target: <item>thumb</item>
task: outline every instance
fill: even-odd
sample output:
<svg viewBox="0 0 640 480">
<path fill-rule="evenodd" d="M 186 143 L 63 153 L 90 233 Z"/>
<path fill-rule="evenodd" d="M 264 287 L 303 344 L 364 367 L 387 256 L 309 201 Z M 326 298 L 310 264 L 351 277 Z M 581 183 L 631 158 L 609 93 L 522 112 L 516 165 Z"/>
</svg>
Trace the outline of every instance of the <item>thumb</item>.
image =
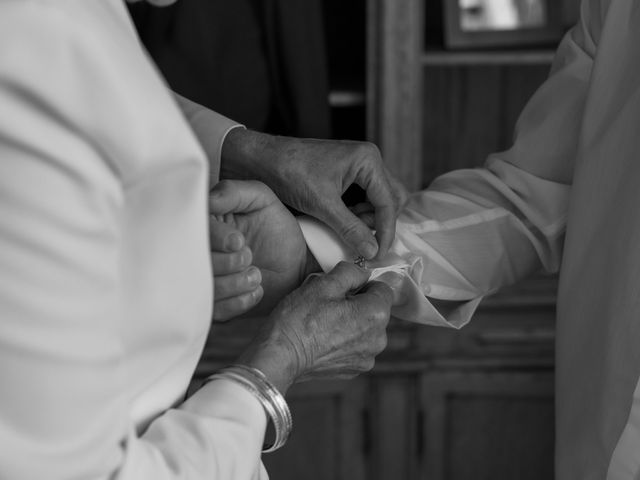
<svg viewBox="0 0 640 480">
<path fill-rule="evenodd" d="M 367 225 L 352 212 L 351 212 L 341 200 L 324 204 L 323 210 L 316 213 L 317 217 L 331 227 L 339 236 L 342 240 L 358 254 L 368 259 L 372 259 L 376 256 L 378 249 L 378 244 L 374 235 Z"/>
<path fill-rule="evenodd" d="M 318 277 L 320 288 L 323 292 L 331 297 L 343 298 L 349 293 L 359 289 L 365 285 L 369 278 L 370 272 L 365 269 L 361 268 L 354 264 L 347 262 L 339 262 L 328 274 Z"/>
<path fill-rule="evenodd" d="M 377 282 L 383 283 L 390 287 L 393 294 L 393 305 L 399 305 L 405 303 L 406 299 L 406 294 L 403 290 L 403 286 L 405 281 L 404 275 L 392 271 L 388 271 L 376 278 Z"/>
<path fill-rule="evenodd" d="M 231 213 L 247 213 L 261 209 L 273 203 L 276 199 L 275 195 L 267 186 L 260 182 L 256 181 L 223 180 L 214 186 L 210 193 L 209 200 L 210 213 L 214 215 L 225 215 Z"/>
</svg>

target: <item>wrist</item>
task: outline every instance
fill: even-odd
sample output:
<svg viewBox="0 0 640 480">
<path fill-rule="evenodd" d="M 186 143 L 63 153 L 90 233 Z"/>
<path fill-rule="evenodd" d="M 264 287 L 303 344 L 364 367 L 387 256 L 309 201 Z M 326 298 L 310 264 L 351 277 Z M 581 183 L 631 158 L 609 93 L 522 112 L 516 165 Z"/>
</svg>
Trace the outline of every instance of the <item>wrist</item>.
<svg viewBox="0 0 640 480">
<path fill-rule="evenodd" d="M 252 343 L 246 351 L 242 354 L 237 363 L 243 364 L 260 370 L 271 383 L 284 395 L 295 382 L 299 374 L 300 368 L 298 359 L 292 346 L 288 344 L 286 339 L 278 337 L 272 334 L 266 335 L 262 332 Z"/>
<path fill-rule="evenodd" d="M 272 149 L 271 142 L 271 136 L 266 134 L 246 129 L 241 129 L 237 128 L 229 132 L 222 146 L 221 155 L 221 178 L 245 180 L 250 179 L 265 181 L 267 173 L 266 165 Z"/>
</svg>

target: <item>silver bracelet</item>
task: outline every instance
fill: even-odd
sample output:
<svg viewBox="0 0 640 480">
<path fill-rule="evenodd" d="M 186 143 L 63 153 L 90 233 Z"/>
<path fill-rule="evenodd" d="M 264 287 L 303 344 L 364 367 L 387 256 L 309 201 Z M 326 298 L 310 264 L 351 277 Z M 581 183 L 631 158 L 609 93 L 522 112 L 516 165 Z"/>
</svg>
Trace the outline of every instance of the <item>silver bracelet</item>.
<svg viewBox="0 0 640 480">
<path fill-rule="evenodd" d="M 255 368 L 239 364 L 226 367 L 219 371 L 208 377 L 205 383 L 217 379 L 226 379 L 234 382 L 242 386 L 250 392 L 258 399 L 273 423 L 275 434 L 275 438 L 272 444 L 263 446 L 262 452 L 267 453 L 275 451 L 284 446 L 292 430 L 292 417 L 288 405 L 280 392 L 266 377 L 261 371 Z"/>
</svg>

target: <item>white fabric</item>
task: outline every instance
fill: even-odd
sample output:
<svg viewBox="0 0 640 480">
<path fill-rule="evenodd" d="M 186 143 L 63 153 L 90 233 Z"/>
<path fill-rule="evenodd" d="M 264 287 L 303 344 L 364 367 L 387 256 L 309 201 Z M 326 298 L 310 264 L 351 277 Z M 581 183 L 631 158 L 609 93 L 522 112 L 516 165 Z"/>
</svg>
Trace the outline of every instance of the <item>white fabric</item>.
<svg viewBox="0 0 640 480">
<path fill-rule="evenodd" d="M 428 190 L 414 194 L 398 219 L 395 254 L 422 256 L 424 269 L 419 285 L 430 298 L 464 301 L 476 300 L 541 268 L 561 273 L 558 297 L 556 340 L 556 480 L 638 480 L 640 476 L 640 396 L 638 392 L 640 373 L 640 72 L 640 4 L 633 0 L 584 0 L 579 23 L 562 40 L 549 77 L 532 98 L 518 120 L 513 148 L 490 156 L 484 168 L 452 172 L 435 180 Z"/>
<path fill-rule="evenodd" d="M 399 294 L 402 303 L 394 305 L 391 312 L 394 317 L 405 320 L 430 325 L 460 328 L 468 322 L 481 299 L 475 298 L 453 310 L 446 315 L 442 315 L 425 296 L 431 289 L 431 285 L 423 281 L 424 275 L 423 257 L 410 253 L 402 241 L 405 231 L 402 225 L 398 225 L 395 239 L 388 254 L 382 259 L 366 262 L 365 266 L 370 272 L 369 281 L 377 280 L 384 281 L 383 274 L 390 272 L 403 276 Z M 359 256 L 343 242 L 333 230 L 315 218 L 304 216 L 297 218 L 307 245 L 324 272 L 328 272 L 341 261 L 353 262 Z"/>
<path fill-rule="evenodd" d="M 129 480 L 266 478 L 259 458 L 267 419 L 261 405 L 251 394 L 229 382 L 214 381 L 181 403 L 208 333 L 213 302 L 208 239 L 207 198 L 208 179 L 206 157 L 166 87 L 140 47 L 121 0 L 0 0 L 0 384 L 0 479 L 108 479 Z M 210 113 L 211 144 L 220 144 L 234 123 Z"/>
</svg>

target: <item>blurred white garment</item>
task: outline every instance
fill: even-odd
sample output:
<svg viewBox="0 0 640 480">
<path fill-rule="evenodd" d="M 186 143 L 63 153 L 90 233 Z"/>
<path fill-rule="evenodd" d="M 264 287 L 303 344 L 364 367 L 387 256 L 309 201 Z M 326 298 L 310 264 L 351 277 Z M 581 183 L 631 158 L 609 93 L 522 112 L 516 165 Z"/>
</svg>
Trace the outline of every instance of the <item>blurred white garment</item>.
<svg viewBox="0 0 640 480">
<path fill-rule="evenodd" d="M 184 395 L 208 335 L 213 301 L 208 238 L 208 167 L 206 157 L 162 79 L 142 49 L 121 0 L 0 0 L 0 384 L 0 479 L 115 479 L 119 480 L 218 479 L 248 480 L 266 476 L 259 460 L 267 418 L 261 405 L 249 392 L 228 381 L 211 382 L 183 403 Z M 234 123 L 213 113 L 211 141 L 220 144 Z"/>
</svg>

